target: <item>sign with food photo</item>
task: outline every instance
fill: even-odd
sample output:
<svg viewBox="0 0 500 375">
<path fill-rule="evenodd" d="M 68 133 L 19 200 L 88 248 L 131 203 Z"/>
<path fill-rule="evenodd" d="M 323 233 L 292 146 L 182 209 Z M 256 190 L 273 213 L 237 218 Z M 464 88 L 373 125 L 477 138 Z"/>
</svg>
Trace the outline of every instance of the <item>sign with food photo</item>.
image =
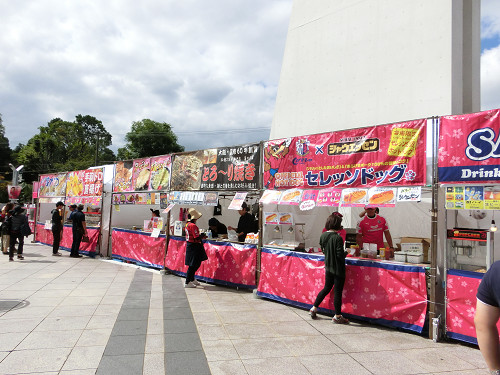
<svg viewBox="0 0 500 375">
<path fill-rule="evenodd" d="M 317 206 L 336 206 L 336 207 L 340 206 L 340 204 L 342 196 L 342 189 L 329 188 L 327 189 L 323 189 L 319 190 L 318 195 L 316 202 Z"/>
<path fill-rule="evenodd" d="M 177 155 L 175 155 L 172 165 L 172 172 L 170 186 L 170 190 L 186 191 L 189 190 L 200 190 L 201 172 L 203 166 L 204 152 L 202 151 L 193 152 Z"/>
<path fill-rule="evenodd" d="M 113 188 L 113 192 L 125 192 L 132 191 L 132 175 L 133 161 L 129 160 L 127 161 L 120 161 L 116 162 L 115 167 L 115 172 Z"/>
<path fill-rule="evenodd" d="M 143 159 L 138 159 L 133 161 L 132 180 L 132 187 L 134 191 L 139 191 L 148 190 L 149 186 L 151 170 L 150 172 L 150 158 L 145 158 Z"/>
<path fill-rule="evenodd" d="M 275 225 L 279 224 L 279 213 L 275 212 L 264 212 L 264 216 L 265 224 L 271 225 Z"/>
<path fill-rule="evenodd" d="M 393 187 L 404 185 L 425 185 L 426 173 L 425 147 L 426 143 L 426 119 L 320 134 L 271 140 L 264 143 L 263 186 L 268 189 L 313 188 L 366 188 L 378 186 Z"/>
<path fill-rule="evenodd" d="M 39 197 L 51 197 L 53 196 L 62 197 L 66 195 L 66 181 L 67 173 L 60 173 L 58 174 L 49 174 L 40 176 L 39 193 Z"/>
<path fill-rule="evenodd" d="M 103 182 L 103 168 L 98 168 L 96 169 L 91 169 L 69 172 L 67 176 L 66 191 L 66 196 L 69 197 L 102 196 Z"/>
<path fill-rule="evenodd" d="M 150 165 L 151 174 L 150 177 L 149 190 L 154 190 L 158 191 L 163 190 L 167 190 L 169 186 L 171 166 L 171 155 L 166 155 L 164 156 L 159 156 L 151 158 Z"/>
<path fill-rule="evenodd" d="M 200 186 L 200 190 L 253 190 L 259 188 L 260 147 L 258 143 L 207 150 L 204 150 L 202 159 L 203 165 Z"/>
<path fill-rule="evenodd" d="M 394 207 L 395 205 L 397 188 L 390 189 L 392 188 L 382 188 L 376 187 L 368 190 L 368 200 L 367 205 L 371 205 L 375 207 Z"/>
<path fill-rule="evenodd" d="M 297 189 L 292 189 L 285 191 L 281 196 L 279 204 L 288 205 L 299 205 L 301 201 L 302 191 L 303 190 Z"/>
<path fill-rule="evenodd" d="M 367 202 L 367 189 L 344 189 L 342 192 L 342 196 L 341 200 L 342 202 L 342 206 L 347 207 L 364 207 Z"/>
</svg>

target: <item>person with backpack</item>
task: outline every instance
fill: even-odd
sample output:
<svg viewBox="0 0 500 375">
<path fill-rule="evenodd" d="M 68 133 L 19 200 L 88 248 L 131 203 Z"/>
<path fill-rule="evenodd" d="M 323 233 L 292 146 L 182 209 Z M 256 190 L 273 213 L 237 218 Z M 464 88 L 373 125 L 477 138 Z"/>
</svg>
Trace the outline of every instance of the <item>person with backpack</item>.
<svg viewBox="0 0 500 375">
<path fill-rule="evenodd" d="M 19 260 L 24 260 L 23 252 L 24 240 L 24 236 L 28 236 L 32 232 L 29 228 L 28 218 L 25 214 L 25 210 L 22 206 L 18 205 L 11 211 L 12 215 L 7 219 L 9 229 L 10 239 L 9 257 L 9 261 L 14 261 L 14 255 L 16 239 L 18 242 L 18 247 L 17 251 Z"/>
</svg>

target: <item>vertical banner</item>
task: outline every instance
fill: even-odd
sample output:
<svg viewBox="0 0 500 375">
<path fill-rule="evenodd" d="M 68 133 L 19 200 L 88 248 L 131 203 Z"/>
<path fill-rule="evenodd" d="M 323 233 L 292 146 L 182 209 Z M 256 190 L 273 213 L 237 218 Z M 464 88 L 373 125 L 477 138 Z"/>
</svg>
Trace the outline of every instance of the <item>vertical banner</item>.
<svg viewBox="0 0 500 375">
<path fill-rule="evenodd" d="M 157 190 L 155 191 L 163 190 L 167 190 L 169 186 L 171 166 L 171 155 L 166 155 L 164 156 L 159 156 L 151 158 L 150 168 L 151 172 L 149 190 Z"/>
<path fill-rule="evenodd" d="M 113 188 L 113 192 L 125 192 L 132 191 L 132 175 L 133 161 L 120 161 L 116 162 L 115 167 L 115 172 Z"/>
<path fill-rule="evenodd" d="M 441 117 L 440 124 L 438 163 L 439 181 L 446 183 L 469 183 L 473 182 L 496 183 L 500 182 L 500 150 L 499 146 L 500 124 L 500 109 L 496 109 L 477 113 L 462 115 Z"/>
<path fill-rule="evenodd" d="M 426 141 L 426 119 L 365 128 L 267 141 L 264 145 L 263 181 L 264 187 L 269 189 L 278 188 L 282 189 L 299 188 L 350 188 L 382 186 L 425 185 L 426 169 L 425 149 Z"/>
<path fill-rule="evenodd" d="M 141 191 L 148 190 L 149 185 L 150 181 L 150 173 L 151 175 L 150 166 L 150 158 L 146 158 L 133 161 L 132 180 L 132 189 L 135 191 Z"/>
</svg>

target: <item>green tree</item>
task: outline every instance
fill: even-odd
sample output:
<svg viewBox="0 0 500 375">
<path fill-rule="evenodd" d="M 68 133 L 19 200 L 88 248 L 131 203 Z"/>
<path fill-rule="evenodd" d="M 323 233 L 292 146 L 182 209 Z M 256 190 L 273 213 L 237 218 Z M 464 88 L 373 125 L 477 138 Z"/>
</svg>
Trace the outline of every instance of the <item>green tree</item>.
<svg viewBox="0 0 500 375">
<path fill-rule="evenodd" d="M 25 165 L 24 177 L 26 181 L 34 181 L 38 179 L 38 174 L 45 173 L 79 170 L 95 165 L 96 155 L 96 148 L 98 152 L 97 157 L 98 163 L 113 161 L 115 157 L 113 152 L 108 148 L 111 144 L 112 137 L 103 126 L 102 122 L 91 116 L 76 115 L 75 121 L 71 122 L 56 118 L 50 121 L 47 126 L 39 127 L 40 132 L 31 138 L 26 145 L 19 145 L 14 152 L 18 163 Z"/>
<path fill-rule="evenodd" d="M 124 160 L 152 156 L 161 155 L 184 151 L 184 147 L 177 143 L 177 137 L 172 130 L 171 125 L 165 122 L 161 123 L 147 119 L 143 119 L 142 121 L 132 122 L 131 131 L 126 134 L 125 138 L 127 142 L 124 148 L 119 148 L 117 156 L 119 160 Z"/>
<path fill-rule="evenodd" d="M 7 202 L 8 200 L 7 186 L 11 181 L 11 169 L 8 164 L 12 162 L 12 151 L 10 148 L 8 139 L 5 135 L 5 128 L 3 124 L 2 116 L 0 113 L 0 202 Z"/>
</svg>

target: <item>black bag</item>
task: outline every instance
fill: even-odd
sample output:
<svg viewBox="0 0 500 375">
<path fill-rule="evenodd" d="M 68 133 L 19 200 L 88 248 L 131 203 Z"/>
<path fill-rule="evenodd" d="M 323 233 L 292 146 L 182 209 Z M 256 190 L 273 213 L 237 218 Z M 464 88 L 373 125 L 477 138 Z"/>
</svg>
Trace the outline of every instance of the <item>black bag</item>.
<svg viewBox="0 0 500 375">
<path fill-rule="evenodd" d="M 90 238 L 86 235 L 85 234 L 82 238 L 81 242 L 89 243 L 90 242 Z"/>
<path fill-rule="evenodd" d="M 31 229 L 29 225 L 30 224 L 26 222 L 21 225 L 20 230 L 21 234 L 26 237 L 31 235 L 32 233 Z"/>
</svg>

